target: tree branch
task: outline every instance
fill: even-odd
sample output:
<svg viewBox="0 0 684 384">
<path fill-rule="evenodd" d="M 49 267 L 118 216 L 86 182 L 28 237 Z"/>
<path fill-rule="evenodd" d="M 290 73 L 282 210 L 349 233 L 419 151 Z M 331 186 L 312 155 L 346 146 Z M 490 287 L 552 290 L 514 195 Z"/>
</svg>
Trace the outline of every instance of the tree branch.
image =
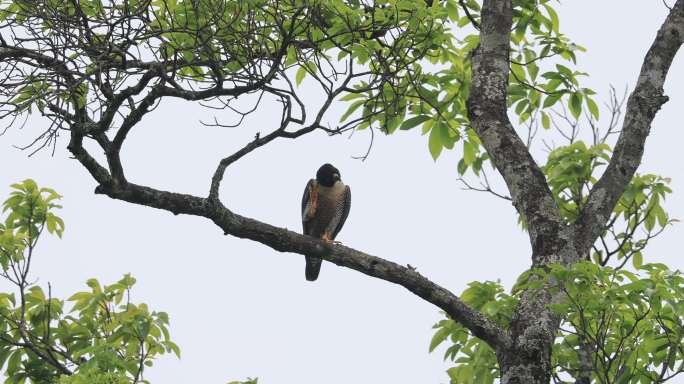
<svg viewBox="0 0 684 384">
<path fill-rule="evenodd" d="M 601 234 L 617 202 L 636 171 L 641 161 L 647 137 L 650 131 L 652 122 L 658 110 L 669 99 L 664 95 L 663 86 L 672 62 L 679 48 L 684 42 L 684 0 L 677 0 L 659 31 L 644 60 L 636 86 L 629 98 L 623 126 L 610 162 L 601 178 L 594 186 L 574 226 L 577 230 L 576 248 L 583 253 L 587 253 L 597 237 Z"/>
<path fill-rule="evenodd" d="M 123 185 L 110 184 L 97 186 L 96 192 L 117 199 L 140 205 L 161 209 L 177 214 L 185 214 L 209 218 L 228 235 L 253 240 L 268 246 L 277 251 L 320 256 L 323 259 L 340 266 L 352 269 L 370 276 L 400 285 L 443 310 L 452 318 L 465 326 L 477 337 L 483 340 L 495 349 L 508 348 L 512 342 L 508 334 L 497 324 L 479 312 L 469 307 L 457 296 L 411 269 L 381 258 L 341 245 L 330 245 L 321 240 L 233 213 L 216 200 L 159 190 L 130 183 Z"/>
<path fill-rule="evenodd" d="M 309 125 L 292 132 L 286 130 L 288 126 L 291 122 L 304 122 L 306 115 L 306 108 L 296 95 L 282 94 L 280 96 L 283 103 L 283 117 L 279 128 L 264 137 L 256 136 L 254 140 L 235 153 L 221 160 L 212 177 L 209 195 L 209 199 L 214 200 L 219 199 L 219 191 L 220 185 L 227 167 L 252 151 L 268 143 L 277 138 L 287 138 L 294 139 L 299 137 L 321 127 L 321 121 L 324 115 L 327 111 L 335 98 L 346 89 L 347 85 L 355 76 L 351 70 L 352 66 L 352 62 L 350 60 L 349 65 L 350 70 L 347 76 L 340 86 L 333 91 L 328 93 L 327 97 L 323 104 L 320 108 L 313 122 Z M 301 119 L 292 117 L 292 99 L 293 97 L 300 106 L 302 115 Z M 286 75 L 282 76 L 289 82 Z M 271 91 L 278 94 L 275 90 Z"/>
<path fill-rule="evenodd" d="M 525 144 L 514 130 L 508 118 L 506 100 L 509 75 L 509 58 L 510 34 L 512 23 L 511 1 L 485 1 L 482 8 L 480 46 L 473 52 L 472 63 L 472 85 L 467 104 L 469 117 L 472 125 L 497 168 L 502 175 L 508 187 L 514 205 L 526 222 L 533 250 L 533 265 L 543 265 L 549 262 L 562 262 L 558 255 L 565 244 L 557 238 L 562 226 L 560 214 L 543 174 L 529 152 Z"/>
<path fill-rule="evenodd" d="M 311 125 L 292 132 L 277 130 L 261 139 L 257 139 L 232 156 L 225 159 L 219 165 L 213 178 L 210 196 L 206 198 L 158 190 L 128 182 L 122 183 L 117 182 L 108 171 L 93 158 L 83 146 L 83 130 L 71 129 L 71 139 L 68 148 L 79 162 L 84 166 L 98 183 L 95 193 L 104 194 L 112 198 L 140 205 L 166 210 L 176 215 L 185 214 L 208 218 L 224 231 L 224 234 L 257 241 L 278 251 L 297 253 L 303 255 L 316 255 L 334 264 L 356 270 L 365 274 L 400 285 L 443 310 L 451 317 L 465 326 L 477 337 L 485 341 L 496 350 L 509 347 L 512 342 L 507 332 L 497 324 L 479 312 L 469 307 L 457 296 L 411 269 L 381 258 L 374 256 L 340 245 L 331 245 L 319 239 L 303 235 L 253 219 L 235 214 L 223 205 L 218 198 L 218 189 L 221 177 L 233 157 L 239 158 L 277 137 L 297 137 L 315 129 L 320 120 L 341 87 L 328 98 Z"/>
</svg>

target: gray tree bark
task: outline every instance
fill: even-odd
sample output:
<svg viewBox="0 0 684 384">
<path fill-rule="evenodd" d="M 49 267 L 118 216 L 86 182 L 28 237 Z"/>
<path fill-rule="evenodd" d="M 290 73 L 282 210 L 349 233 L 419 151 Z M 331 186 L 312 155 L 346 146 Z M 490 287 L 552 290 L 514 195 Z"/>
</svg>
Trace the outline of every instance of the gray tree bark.
<svg viewBox="0 0 684 384">
<path fill-rule="evenodd" d="M 523 142 L 514 130 L 507 116 L 506 103 L 509 69 L 509 53 L 512 12 L 510 0 L 485 0 L 482 9 L 480 45 L 473 55 L 473 81 L 468 106 L 470 120 L 488 153 L 505 180 L 515 206 L 527 223 L 532 251 L 532 265 L 541 268 L 550 263 L 558 263 L 568 266 L 584 258 L 603 229 L 613 209 L 641 162 L 647 135 L 656 112 L 667 99 L 663 94 L 663 84 L 673 59 L 684 39 L 684 0 L 678 0 L 660 29 L 645 58 L 637 84 L 629 99 L 623 127 L 612 158 L 606 170 L 591 192 L 578 220 L 573 225 L 565 225 L 542 173 Z M 496 348 L 503 384 L 548 383 L 551 375 L 551 350 L 560 319 L 549 309 L 549 305 L 562 297 L 553 297 L 548 290 L 541 289 L 524 293 L 514 314 L 509 331 L 511 343 Z"/>
</svg>

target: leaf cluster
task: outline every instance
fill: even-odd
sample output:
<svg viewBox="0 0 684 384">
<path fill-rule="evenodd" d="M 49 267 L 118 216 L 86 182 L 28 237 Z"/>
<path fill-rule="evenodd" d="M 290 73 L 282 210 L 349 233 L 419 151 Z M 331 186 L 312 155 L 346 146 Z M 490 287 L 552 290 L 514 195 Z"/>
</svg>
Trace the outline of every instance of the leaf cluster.
<svg viewBox="0 0 684 384">
<path fill-rule="evenodd" d="M 408 80 L 403 78 L 407 67 L 449 43 L 439 2 L 385 0 L 376 2 L 301 0 L 294 1 L 158 0 L 111 2 L 87 0 L 78 2 L 40 1 L 0 1 L 0 28 L 14 30 L 5 43 L 10 49 L 5 70 L 6 80 L 0 90 L 3 96 L 1 116 L 17 116 L 36 109 L 54 122 L 51 130 L 40 138 L 50 142 L 61 128 L 82 130 L 91 135 L 121 127 L 128 130 L 163 97 L 209 102 L 205 106 L 228 110 L 242 117 L 248 113 L 237 100 L 238 96 L 255 94 L 258 106 L 264 94 L 282 103 L 284 119 L 302 125 L 306 119 L 305 107 L 295 87 L 308 77 L 316 82 L 331 100 L 345 93 L 350 97 L 370 92 L 375 94 L 364 102 L 364 116 L 330 131 L 338 132 L 370 122 L 379 112 L 394 117 L 384 128 L 392 131 L 400 123 L 405 104 L 391 89 L 406 86 Z M 322 129 L 320 111 L 314 128 Z M 298 115 L 292 112 L 293 105 L 301 108 Z M 370 105 L 382 106 L 380 112 Z M 355 111 L 362 104 L 352 104 Z M 357 68 L 369 67 L 357 73 Z"/>
<path fill-rule="evenodd" d="M 426 49 L 425 60 L 413 62 L 397 73 L 399 79 L 391 84 L 385 84 L 382 89 L 368 89 L 358 86 L 359 92 L 341 98 L 352 102 L 342 119 L 346 118 L 363 106 L 362 115 L 365 119 L 357 128 L 362 129 L 374 126 L 389 134 L 398 130 L 410 130 L 419 126 L 423 135 L 428 135 L 428 148 L 433 158 L 437 159 L 444 149 L 453 149 L 457 141 L 463 141 L 463 156 L 457 168 L 462 175 L 471 167 L 478 175 L 483 161 L 490 159 L 482 150 L 480 144 L 467 133 L 469 126 L 466 102 L 470 92 L 471 67 L 470 54 L 479 44 L 478 36 L 480 4 L 475 1 L 448 0 L 441 2 L 433 2 L 430 8 L 434 19 L 442 22 L 446 28 L 434 31 L 430 40 L 413 41 L 415 49 Z M 558 16 L 552 5 L 552 1 L 513 1 L 514 28 L 511 40 L 511 59 L 508 97 L 508 105 L 519 117 L 519 122 L 524 123 L 540 115 L 545 129 L 550 127 L 551 115 L 544 111 L 562 100 L 577 117 L 585 107 L 598 118 L 598 108 L 591 96 L 595 93 L 590 89 L 581 87 L 578 78 L 587 74 L 558 63 L 547 70 L 548 62 L 557 58 L 576 64 L 576 52 L 585 49 L 571 42 L 560 32 Z M 378 71 L 370 62 L 370 71 Z"/>
<path fill-rule="evenodd" d="M 561 330 L 553 352 L 557 375 L 565 374 L 577 377 L 579 372 L 590 373 L 593 380 L 598 383 L 662 383 L 684 371 L 684 305 L 682 299 L 684 292 L 684 278 L 680 271 L 672 271 L 662 264 L 644 264 L 637 273 L 605 267 L 589 262 L 581 262 L 570 268 L 552 266 L 547 276 L 555 282 L 553 290 L 559 290 L 568 298 L 561 303 L 551 305 L 553 310 L 564 316 L 564 325 Z"/>
<path fill-rule="evenodd" d="M 169 321 L 167 313 L 150 310 L 146 304 L 130 302 L 130 294 L 136 280 L 128 274 L 112 285 L 102 286 L 95 278 L 87 281 L 88 290 L 76 293 L 64 300 L 53 297 L 50 284 L 46 291 L 31 279 L 29 274 L 38 241 L 45 228 L 49 234 L 62 235 L 65 223 L 53 211 L 61 207 L 55 202 L 62 197 L 50 188 L 39 188 L 32 179 L 11 186 L 14 190 L 3 204 L 5 219 L 0 228 L 0 275 L 15 286 L 14 292 L 0 292 L 0 365 L 6 377 L 4 382 L 10 384 L 59 382 L 65 384 L 96 383 L 118 384 L 144 382 L 143 370 L 152 365 L 155 358 L 169 352 L 180 355 L 179 347 L 171 341 L 168 329 Z"/>
<path fill-rule="evenodd" d="M 492 383 L 499 375 L 496 355 L 490 346 L 471 335 L 470 331 L 458 322 L 448 318 L 438 322 L 433 328 L 437 330 L 431 340 L 429 347 L 430 353 L 446 342 L 450 344 L 443 357 L 452 361 L 457 365 L 447 370 L 451 383 Z M 489 281 L 485 282 L 470 282 L 468 287 L 460 296 L 463 302 L 497 322 L 502 328 L 507 329 L 518 301 L 516 297 L 506 293 L 500 283 Z"/>
<path fill-rule="evenodd" d="M 520 276 L 510 295 L 505 293 L 500 284 L 489 282 L 472 282 L 461 296 L 462 300 L 506 328 L 520 296 L 527 290 L 547 289 L 550 281 L 555 289 L 563 291 L 565 299 L 562 303 L 554 304 L 553 308 L 563 320 L 552 354 L 556 382 L 563 382 L 562 377 L 591 377 L 592 382 L 607 383 L 658 383 L 676 376 L 683 368 L 682 334 L 684 291 L 680 271 L 669 271 L 663 264 L 644 264 L 642 251 L 651 239 L 659 234 L 672 222 L 661 204 L 671 191 L 668 179 L 649 174 L 636 174 L 615 207 L 604 233 L 596 242 L 591 261 L 581 262 L 568 269 L 553 265 L 549 270 L 529 270 Z M 588 146 L 581 140 L 551 150 L 542 169 L 564 219 L 570 224 L 575 220 L 587 199 L 588 192 L 597 181 L 596 174 L 609 162 L 611 147 L 604 143 Z M 456 364 L 447 371 L 453 383 L 492 383 L 499 376 L 495 353 L 459 323 L 447 318 L 434 325 L 437 330 L 430 343 L 430 351 L 448 341 L 445 357 Z M 637 273 L 624 269 L 629 259 Z"/>
<path fill-rule="evenodd" d="M 612 261 L 616 262 L 617 268 L 622 268 L 630 259 L 636 269 L 643 263 L 643 250 L 651 239 L 659 235 L 669 225 L 677 221 L 670 218 L 662 205 L 667 195 L 673 192 L 669 186 L 670 179 L 652 174 L 636 174 L 626 188 L 615 207 L 605 229 L 594 246 L 591 258 L 598 264 L 605 266 Z M 546 163 L 542 168 L 561 214 L 567 223 L 573 223 L 577 218 L 588 197 L 589 192 L 597 181 L 597 175 L 610 160 L 611 147 L 604 142 L 589 147 L 582 141 L 576 141 L 568 145 L 559 147 L 550 152 Z"/>
<path fill-rule="evenodd" d="M 601 266 L 585 260 L 568 268 L 552 264 L 547 270 L 539 269 L 530 270 L 521 275 L 511 295 L 506 294 L 499 282 L 471 283 L 461 297 L 470 304 L 483 309 L 483 313 L 506 327 L 517 304 L 519 296 L 524 290 L 545 289 L 563 293 L 563 301 L 550 306 L 563 319 L 552 352 L 554 382 L 563 383 L 585 377 L 596 383 L 663 383 L 684 371 L 684 277 L 680 271 L 672 271 L 662 264 L 645 264 L 635 273 L 622 269 Z M 496 356 L 486 343 L 474 337 L 458 323 L 446 318 L 435 325 L 436 332 L 430 343 L 430 352 L 445 342 L 448 346 L 444 357 L 456 365 L 447 371 L 452 383 L 493 383 L 499 376 Z M 479 296 L 473 301 L 473 293 Z"/>
</svg>

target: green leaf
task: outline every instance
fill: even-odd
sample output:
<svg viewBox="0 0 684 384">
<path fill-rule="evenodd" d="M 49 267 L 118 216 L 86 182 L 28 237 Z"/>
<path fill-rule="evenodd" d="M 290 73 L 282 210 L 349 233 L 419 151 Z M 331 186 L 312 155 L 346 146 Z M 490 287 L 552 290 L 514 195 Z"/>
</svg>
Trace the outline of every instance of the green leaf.
<svg viewBox="0 0 684 384">
<path fill-rule="evenodd" d="M 449 328 L 443 327 L 442 327 L 434 334 L 430 342 L 429 348 L 429 352 L 433 352 L 435 348 L 441 344 L 450 335 L 450 331 Z"/>
<path fill-rule="evenodd" d="M 476 149 L 474 145 L 465 139 L 463 142 L 463 146 L 464 156 L 463 158 L 465 165 L 469 166 L 475 161 L 476 157 Z"/>
<path fill-rule="evenodd" d="M 16 349 L 10 356 L 8 360 L 7 367 L 7 371 L 8 373 L 12 373 L 16 372 L 19 368 L 19 364 L 21 363 L 21 358 L 24 352 L 20 349 Z"/>
<path fill-rule="evenodd" d="M 90 299 L 93 295 L 91 292 L 77 292 L 71 296 L 66 300 L 71 301 L 77 301 L 86 300 Z"/>
<path fill-rule="evenodd" d="M 575 92 L 571 94 L 568 105 L 572 115 L 575 119 L 579 118 L 582 108 L 581 109 L 582 101 L 582 94 L 578 92 Z"/>
<path fill-rule="evenodd" d="M 597 105 L 594 100 L 593 100 L 589 97 L 585 97 L 585 101 L 588 108 L 591 114 L 595 119 L 599 119 L 599 109 Z"/>
<path fill-rule="evenodd" d="M 516 79 L 520 81 L 524 81 L 526 77 L 525 72 L 522 66 L 518 64 L 512 63 L 511 64 L 511 70 L 514 75 L 515 75 Z"/>
<path fill-rule="evenodd" d="M 642 267 L 643 263 L 643 256 L 641 252 L 636 252 L 632 257 L 632 263 L 635 269 L 638 269 Z"/>
<path fill-rule="evenodd" d="M 410 118 L 402 123 L 400 127 L 400 130 L 408 130 L 417 126 L 423 123 L 428 120 L 431 120 L 432 118 L 431 116 L 423 115 L 419 115 L 414 117 Z"/>
<path fill-rule="evenodd" d="M 428 145 L 431 156 L 435 162 L 440 155 L 442 151 L 443 147 L 441 140 L 441 135 L 439 131 L 437 124 L 431 129 L 429 139 Z"/>
<path fill-rule="evenodd" d="M 664 227 L 666 226 L 668 222 L 668 218 L 667 214 L 663 208 L 659 205 L 654 207 L 653 212 L 656 215 L 658 223 L 660 227 Z"/>
<path fill-rule="evenodd" d="M 4 347 L 0 348 L 0 367 L 3 367 L 9 355 L 12 351 L 12 349 L 8 347 Z"/>
<path fill-rule="evenodd" d="M 299 86 L 305 77 L 307 73 L 307 71 L 305 67 L 304 66 L 300 66 L 297 71 L 296 74 L 295 78 L 296 82 L 296 85 Z"/>
<path fill-rule="evenodd" d="M 346 95 L 340 98 L 340 101 L 349 101 L 357 98 L 364 97 L 364 94 L 362 93 L 351 92 Z"/>
<path fill-rule="evenodd" d="M 169 341 L 168 343 L 167 341 L 167 347 L 175 354 L 177 358 L 179 358 L 181 357 L 181 353 L 180 349 L 178 345 L 174 343 Z"/>
<path fill-rule="evenodd" d="M 460 159 L 457 165 L 457 170 L 459 174 L 459 175 L 463 175 L 466 171 L 468 167 L 463 159 Z"/>
<path fill-rule="evenodd" d="M 75 97 L 76 105 L 79 108 L 84 108 L 87 102 L 87 97 L 89 89 L 89 83 L 85 82 L 83 82 L 77 86 L 74 96 Z"/>
<path fill-rule="evenodd" d="M 553 93 L 555 94 L 548 95 L 545 99 L 543 104 L 543 108 L 548 108 L 552 106 L 561 98 L 562 94 L 563 93 Z"/>
<path fill-rule="evenodd" d="M 350 106 L 345 113 L 341 116 L 340 121 L 343 122 L 360 107 L 365 103 L 365 100 L 359 100 L 350 105 Z"/>
<path fill-rule="evenodd" d="M 459 19 L 459 9 L 455 2 L 451 1 L 447 1 L 445 7 L 447 11 L 447 14 L 449 18 L 452 22 L 458 21 Z"/>
<path fill-rule="evenodd" d="M 451 128 L 445 123 L 440 121 L 438 125 L 440 130 L 441 140 L 443 146 L 448 149 L 453 149 L 454 145 L 458 138 L 459 137 L 452 137 L 451 133 Z"/>
<path fill-rule="evenodd" d="M 541 118 L 543 128 L 545 129 L 549 129 L 550 127 L 550 119 L 548 114 L 542 111 L 541 114 L 542 120 Z"/>
<path fill-rule="evenodd" d="M 550 6 L 547 4 L 543 4 L 549 15 L 552 25 L 552 30 L 557 33 L 559 32 L 559 19 L 558 15 L 554 9 Z"/>
<path fill-rule="evenodd" d="M 527 70 L 530 75 L 530 77 L 532 80 L 536 80 L 539 71 L 539 67 L 534 63 L 529 63 L 527 66 Z"/>
</svg>

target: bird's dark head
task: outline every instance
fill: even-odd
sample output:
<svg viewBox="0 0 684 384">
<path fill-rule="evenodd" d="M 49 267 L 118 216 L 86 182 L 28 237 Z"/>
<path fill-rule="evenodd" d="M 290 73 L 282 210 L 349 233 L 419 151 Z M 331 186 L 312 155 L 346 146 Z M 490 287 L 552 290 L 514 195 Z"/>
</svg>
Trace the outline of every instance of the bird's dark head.
<svg viewBox="0 0 684 384">
<path fill-rule="evenodd" d="M 328 187 L 332 187 L 336 181 L 341 180 L 341 176 L 339 170 L 330 164 L 326 163 L 319 168 L 317 172 L 316 177 L 317 182 L 323 186 Z"/>
</svg>

